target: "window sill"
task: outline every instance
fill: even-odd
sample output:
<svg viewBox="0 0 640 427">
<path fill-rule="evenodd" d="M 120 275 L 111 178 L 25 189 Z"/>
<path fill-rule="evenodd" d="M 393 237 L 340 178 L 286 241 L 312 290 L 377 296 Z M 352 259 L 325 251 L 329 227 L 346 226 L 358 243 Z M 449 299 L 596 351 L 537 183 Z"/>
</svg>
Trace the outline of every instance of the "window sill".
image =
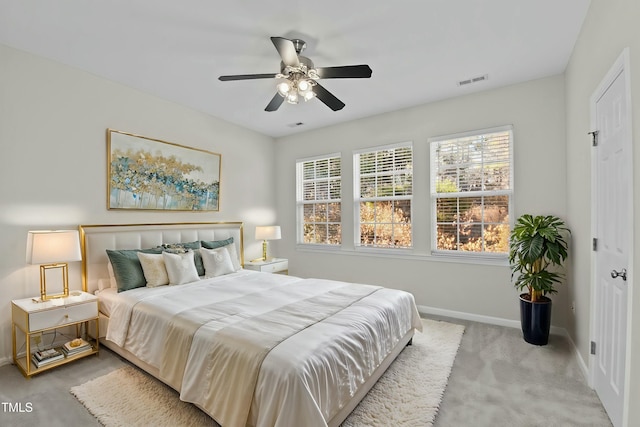
<svg viewBox="0 0 640 427">
<path fill-rule="evenodd" d="M 350 248 L 344 248 L 338 245 L 332 246 L 327 246 L 303 244 L 296 245 L 297 251 L 303 252 L 335 254 L 343 256 L 353 256 L 383 258 L 433 262 L 438 262 L 483 265 L 509 267 L 507 256 L 477 256 L 465 254 L 463 255 L 443 253 L 418 253 L 412 249 L 362 248 L 364 247 Z"/>
</svg>

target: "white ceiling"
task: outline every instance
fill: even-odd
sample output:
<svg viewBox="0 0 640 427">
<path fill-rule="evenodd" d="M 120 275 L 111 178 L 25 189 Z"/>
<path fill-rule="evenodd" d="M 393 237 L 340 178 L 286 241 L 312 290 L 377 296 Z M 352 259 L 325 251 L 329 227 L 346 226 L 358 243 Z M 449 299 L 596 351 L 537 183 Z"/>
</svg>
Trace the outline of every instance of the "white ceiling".
<svg viewBox="0 0 640 427">
<path fill-rule="evenodd" d="M 325 0 L 318 2 L 295 0 L 250 1 L 180 0 L 0 0 L 0 43 L 46 57 L 215 116 L 270 136 L 277 137 L 465 94 L 558 74 L 564 71 L 588 8 L 590 0 Z M 264 108 L 275 93 L 275 79 L 220 82 L 217 76 L 231 74 L 278 73 L 280 60 L 269 36 L 304 39 L 307 43 L 305 53 L 318 67 L 367 64 L 374 70 L 371 79 L 333 79 L 320 82 L 347 105 L 335 113 L 317 99 L 296 105 L 283 104 L 277 112 L 265 112 Z M 459 87 L 457 81 L 488 74 L 488 81 Z"/>
</svg>

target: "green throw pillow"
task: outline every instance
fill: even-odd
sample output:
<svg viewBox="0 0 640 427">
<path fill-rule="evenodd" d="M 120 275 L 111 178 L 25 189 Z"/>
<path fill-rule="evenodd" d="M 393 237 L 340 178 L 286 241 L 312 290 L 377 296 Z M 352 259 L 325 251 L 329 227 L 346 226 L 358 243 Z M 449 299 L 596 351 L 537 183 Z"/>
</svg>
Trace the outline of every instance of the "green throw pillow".
<svg viewBox="0 0 640 427">
<path fill-rule="evenodd" d="M 137 255 L 138 252 L 155 254 L 159 254 L 163 251 L 159 248 L 153 248 L 149 249 L 123 250 L 106 250 L 108 256 L 112 266 L 117 285 L 118 292 L 121 292 L 137 288 L 146 286 L 146 281 L 143 270 Z"/>
<path fill-rule="evenodd" d="M 216 249 L 233 243 L 234 241 L 233 237 L 224 240 L 212 241 L 201 241 L 202 247 L 209 249 Z"/>
</svg>

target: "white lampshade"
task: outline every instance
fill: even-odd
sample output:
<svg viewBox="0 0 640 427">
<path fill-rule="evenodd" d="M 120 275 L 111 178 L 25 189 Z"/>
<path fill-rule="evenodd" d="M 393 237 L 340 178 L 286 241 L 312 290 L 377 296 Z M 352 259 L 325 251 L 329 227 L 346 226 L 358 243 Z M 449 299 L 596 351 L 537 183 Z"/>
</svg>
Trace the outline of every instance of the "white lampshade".
<svg viewBox="0 0 640 427">
<path fill-rule="evenodd" d="M 256 226 L 255 237 L 258 240 L 276 240 L 281 239 L 281 230 L 280 226 Z"/>
<path fill-rule="evenodd" d="M 43 230 L 39 231 L 28 231 L 26 258 L 28 264 L 52 264 L 62 262 L 82 261 L 79 239 L 79 234 L 77 230 Z"/>
</svg>

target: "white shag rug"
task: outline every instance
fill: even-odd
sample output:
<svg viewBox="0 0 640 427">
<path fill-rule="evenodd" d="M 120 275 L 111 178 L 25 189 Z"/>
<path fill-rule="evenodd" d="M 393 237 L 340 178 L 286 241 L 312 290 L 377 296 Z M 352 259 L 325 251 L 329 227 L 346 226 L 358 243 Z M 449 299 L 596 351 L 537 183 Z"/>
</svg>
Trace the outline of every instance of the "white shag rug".
<svg viewBox="0 0 640 427">
<path fill-rule="evenodd" d="M 415 334 L 412 346 L 406 347 L 381 378 L 344 422 L 342 426 L 429 426 L 433 425 L 464 330 L 464 326 L 423 319 L 424 332 Z M 124 367 L 73 388 L 71 392 L 105 427 L 162 426 L 219 426 L 211 418 L 193 405 L 179 400 L 179 394 L 156 379 L 134 367 Z"/>
</svg>

